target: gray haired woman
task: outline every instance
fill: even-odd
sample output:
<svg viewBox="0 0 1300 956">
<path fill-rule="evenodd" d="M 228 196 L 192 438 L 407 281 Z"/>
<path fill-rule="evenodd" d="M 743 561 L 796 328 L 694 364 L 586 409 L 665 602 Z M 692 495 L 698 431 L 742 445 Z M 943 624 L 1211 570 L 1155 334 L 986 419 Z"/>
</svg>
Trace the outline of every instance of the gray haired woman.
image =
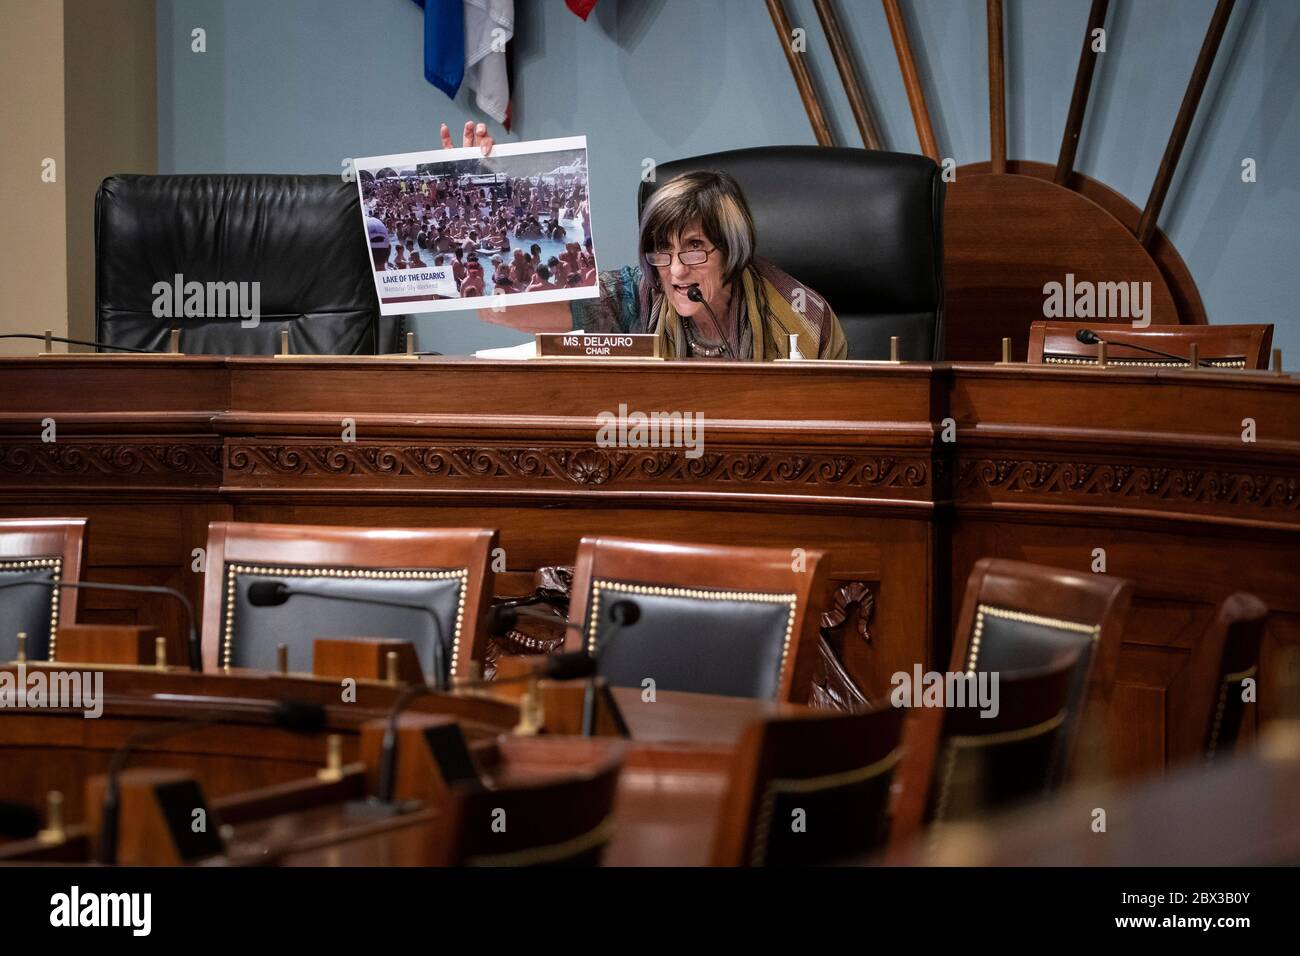
<svg viewBox="0 0 1300 956">
<path fill-rule="evenodd" d="M 754 222 L 739 185 L 725 172 L 692 172 L 677 177 L 662 185 L 647 202 L 640 221 L 639 265 L 599 273 L 599 297 L 479 313 L 485 319 L 532 331 L 564 331 L 652 333 L 658 336 L 661 357 L 759 361 L 788 357 L 792 335 L 805 358 L 846 359 L 848 345 L 839 322 L 826 300 L 756 254 Z M 465 124 L 463 145 L 480 147 L 487 156 L 493 143 L 483 124 Z M 444 148 L 453 146 L 445 123 L 440 134 Z"/>
</svg>

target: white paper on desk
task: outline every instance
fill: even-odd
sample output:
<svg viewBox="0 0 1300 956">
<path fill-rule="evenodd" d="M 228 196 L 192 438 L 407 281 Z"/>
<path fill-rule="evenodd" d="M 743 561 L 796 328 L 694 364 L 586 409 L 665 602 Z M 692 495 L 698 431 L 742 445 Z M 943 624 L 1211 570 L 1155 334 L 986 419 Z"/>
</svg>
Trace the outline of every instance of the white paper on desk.
<svg viewBox="0 0 1300 956">
<path fill-rule="evenodd" d="M 353 159 L 365 237 L 382 315 L 506 307 L 598 297 L 596 253 L 592 235 L 587 145 L 585 135 L 496 145 L 488 158 L 476 146 Z M 537 266 L 545 266 L 549 275 L 543 280 Z"/>
<path fill-rule="evenodd" d="M 537 349 L 535 340 L 515 346 L 492 348 L 479 350 L 474 353 L 475 358 L 492 359 L 517 360 L 531 359 L 537 357 Z"/>
</svg>

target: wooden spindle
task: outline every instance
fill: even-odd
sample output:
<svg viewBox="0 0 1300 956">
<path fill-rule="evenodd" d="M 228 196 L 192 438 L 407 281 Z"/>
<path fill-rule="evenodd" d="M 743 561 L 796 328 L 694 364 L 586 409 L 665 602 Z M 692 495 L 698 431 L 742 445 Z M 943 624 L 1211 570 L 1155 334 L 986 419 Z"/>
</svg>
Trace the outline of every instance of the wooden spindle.
<svg viewBox="0 0 1300 956">
<path fill-rule="evenodd" d="M 1070 105 L 1067 116 L 1054 177 L 1055 184 L 1065 186 L 1072 174 L 1098 54 L 1093 49 L 1092 37 L 1095 30 L 1103 28 L 1110 0 L 1093 0 L 1085 32 Z"/>
<path fill-rule="evenodd" d="M 840 25 L 832 0 L 814 0 L 814 4 L 849 102 L 850 107 L 866 149 L 877 150 L 882 148 L 877 125 L 872 114 L 858 75 L 853 57 Z"/>
<path fill-rule="evenodd" d="M 900 68 L 922 153 L 938 163 L 940 157 L 920 77 L 911 48 L 899 0 L 881 0 L 883 5 Z"/>
<path fill-rule="evenodd" d="M 1199 344 L 1195 342 L 1189 342 L 1189 366 L 1190 370 L 1195 371 L 1199 369 L 1200 365 L 1199 348 Z"/>
<path fill-rule="evenodd" d="M 807 115 L 819 146 L 834 146 L 834 140 L 812 80 L 811 74 L 801 54 L 794 51 L 792 44 L 792 27 L 782 0 L 766 0 L 767 8 L 801 97 Z"/>
<path fill-rule="evenodd" d="M 288 645 L 284 643 L 279 643 L 276 650 L 277 672 L 282 675 L 287 675 L 289 672 L 289 660 Z"/>
<path fill-rule="evenodd" d="M 1003 47 L 1003 13 L 1001 0 L 987 0 L 987 39 L 988 51 L 990 146 L 991 174 L 1002 174 L 1006 172 L 1005 74 Z"/>
<path fill-rule="evenodd" d="M 1199 102 L 1212 69 L 1215 57 L 1236 0 L 1219 0 L 1200 51 L 1148 199 L 1140 219 L 1135 235 L 1141 245 L 1148 248 L 1156 230 L 1160 213 L 1198 107 Z"/>
</svg>

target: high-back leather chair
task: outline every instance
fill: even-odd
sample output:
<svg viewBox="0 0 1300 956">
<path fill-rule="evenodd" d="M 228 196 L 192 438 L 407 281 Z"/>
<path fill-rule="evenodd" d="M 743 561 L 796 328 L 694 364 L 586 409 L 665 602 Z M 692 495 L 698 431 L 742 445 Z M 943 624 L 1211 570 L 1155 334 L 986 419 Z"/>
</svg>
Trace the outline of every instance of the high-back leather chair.
<svg viewBox="0 0 1300 956">
<path fill-rule="evenodd" d="M 758 253 L 826 299 L 842 323 L 852 359 L 889 359 L 891 336 L 899 336 L 900 358 L 927 362 L 943 358 L 943 218 L 945 187 L 936 163 L 924 156 L 858 149 L 805 146 L 771 146 L 725 151 L 658 164 L 653 182 L 641 182 L 638 198 L 638 211 L 658 187 L 681 173 L 704 170 L 726 171 L 741 185 L 755 221 Z"/>
<path fill-rule="evenodd" d="M 370 354 L 397 351 L 404 317 L 380 317 L 356 186 L 336 176 L 203 174 L 199 175 L 117 175 L 103 180 L 96 197 L 96 338 L 104 343 L 144 349 L 165 349 L 170 329 L 179 328 L 181 351 L 191 354 L 266 355 L 278 353 L 281 330 L 289 330 L 291 349 L 298 354 Z M 173 290 L 178 278 L 184 283 L 258 283 L 260 321 L 248 328 L 239 315 L 175 316 L 175 292 L 154 291 L 158 282 Z M 173 315 L 158 317 L 159 302 L 170 302 Z"/>
<path fill-rule="evenodd" d="M 1189 719 L 1179 725 L 1169 727 L 1168 760 L 1170 764 L 1202 757 L 1208 760 L 1230 755 L 1235 747 L 1248 712 L 1243 693 L 1245 680 L 1254 679 L 1258 684 L 1260 651 L 1268 616 L 1268 607 L 1254 595 L 1236 591 L 1220 603 L 1214 619 L 1201 638 L 1193 646 L 1186 670 L 1186 679 L 1175 682 L 1169 691 L 1175 698 L 1186 696 Z M 1170 707 L 1182 707 L 1176 698 Z"/>
<path fill-rule="evenodd" d="M 646 678 L 654 680 L 656 689 L 805 702 L 809 696 L 817 648 L 818 614 L 809 607 L 811 596 L 823 593 L 824 552 L 809 550 L 800 558 L 787 549 L 667 543 L 609 537 L 583 538 L 578 549 L 566 649 L 598 654 L 598 671 L 612 686 L 641 686 Z M 640 613 L 635 623 L 618 624 L 610 612 L 621 602 L 631 602 Z"/>
<path fill-rule="evenodd" d="M 209 525 L 203 618 L 203 658 L 205 670 L 226 666 L 270 670 L 276 666 L 277 644 L 287 644 L 291 671 L 311 672 L 313 643 L 316 637 L 384 637 L 412 641 L 426 676 L 437 674 L 435 642 L 441 641 L 444 668 L 452 678 L 467 676 L 472 660 L 480 659 L 486 646 L 484 619 L 492 589 L 491 555 L 498 533 L 487 529 L 401 529 L 216 522 Z M 276 606 L 253 606 L 249 587 L 264 581 L 280 582 L 301 593 Z M 421 604 L 430 612 L 338 600 L 349 597 Z"/>
<path fill-rule="evenodd" d="M 1037 736 L 1050 743 L 1042 773 L 1045 792 L 1057 788 L 1063 780 L 1084 771 L 1103 773 L 1099 748 L 1117 670 L 1123 623 L 1131 600 L 1131 583 L 1102 574 L 1087 574 L 1015 561 L 984 558 L 977 562 L 968 580 L 948 666 L 949 673 L 997 672 L 1008 688 L 1021 687 L 1010 680 L 1042 680 L 1045 686 L 1030 689 L 1027 702 L 1008 711 L 1008 717 L 1032 707 L 1039 720 L 1019 728 L 1037 727 Z M 967 716 L 974 722 L 989 721 L 970 708 L 952 724 L 942 708 L 915 709 L 905 731 L 905 759 L 901 771 L 891 844 L 899 845 L 911 837 L 935 808 L 930 798 L 945 735 Z M 1056 681 L 1065 681 L 1062 707 L 1051 696 Z"/>
<path fill-rule="evenodd" d="M 887 706 L 856 714 L 822 714 L 764 720 L 749 727 L 741 741 L 726 796 L 720 812 L 713 851 L 713 865 L 819 865 L 881 848 L 887 835 L 890 786 L 901 755 L 902 710 Z"/>
<path fill-rule="evenodd" d="M 0 586 L 21 579 L 79 581 L 86 519 L 0 519 Z M 18 632 L 27 633 L 26 653 L 31 660 L 52 660 L 57 652 L 57 632 L 59 627 L 75 623 L 78 591 L 31 585 L 19 585 L 0 589 L 0 661 L 15 660 Z"/>
<path fill-rule="evenodd" d="M 433 866 L 507 867 L 546 866 L 597 866 L 614 832 L 613 810 L 623 758 L 620 749 L 613 749 L 590 764 L 559 776 L 547 775 L 534 781 L 513 781 L 487 789 L 476 783 L 454 785 L 440 805 L 429 843 L 427 863 Z M 565 749 L 570 741 L 530 738 L 529 748 L 535 750 L 553 745 Z M 511 741 L 503 737 L 501 746 L 509 748 Z"/>
</svg>

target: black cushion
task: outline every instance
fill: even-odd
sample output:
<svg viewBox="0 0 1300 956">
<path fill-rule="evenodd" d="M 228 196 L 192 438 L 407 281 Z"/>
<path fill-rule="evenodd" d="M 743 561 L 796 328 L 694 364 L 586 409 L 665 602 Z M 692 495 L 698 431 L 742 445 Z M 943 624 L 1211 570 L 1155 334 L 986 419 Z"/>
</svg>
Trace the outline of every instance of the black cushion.
<svg viewBox="0 0 1300 956">
<path fill-rule="evenodd" d="M 96 197 L 96 338 L 111 344 L 150 349 L 165 348 L 170 328 L 181 329 L 181 350 L 189 354 L 268 355 L 279 351 L 280 330 L 288 328 L 294 353 L 367 354 L 396 351 L 402 327 L 401 316 L 380 320 L 356 187 L 337 176 L 255 175 L 119 175 L 103 180 Z M 173 284 L 178 273 L 185 282 L 259 282 L 259 325 L 245 329 L 238 314 L 225 317 L 155 317 L 155 283 Z"/>
<path fill-rule="evenodd" d="M 272 670 L 276 667 L 277 644 L 287 644 L 290 671 L 311 672 L 315 637 L 375 637 L 411 641 L 427 678 L 435 675 L 435 642 L 441 638 L 444 678 L 449 672 L 463 580 L 460 576 L 432 579 L 396 577 L 370 578 L 331 575 L 320 572 L 336 570 L 344 574 L 354 569 L 310 569 L 314 572 L 288 576 L 276 569 L 245 565 L 256 570 L 235 571 L 228 565 L 225 572 L 227 585 L 222 618 L 222 663 L 231 606 L 229 587 L 232 577 L 235 585 L 229 664 L 235 667 Z M 293 588 L 343 596 L 365 597 L 422 604 L 433 612 L 370 605 L 304 595 L 291 596 L 282 606 L 253 606 L 248 599 L 248 589 L 254 582 L 270 580 L 281 581 Z M 433 569 L 420 569 L 411 573 L 438 573 Z"/>
<path fill-rule="evenodd" d="M 979 655 L 976 659 L 976 671 L 1010 672 L 1032 670 L 1053 665 L 1064 656 L 1078 651 L 1070 670 L 1065 718 L 1057 741 L 1063 745 L 1074 739 L 1086 701 L 1088 678 L 1094 657 L 1097 634 L 1095 629 L 1069 622 L 1054 624 L 1022 619 L 1018 616 L 1004 616 L 1007 612 L 994 608 L 983 608 Z M 1065 767 L 1062 759 L 1053 763 L 1050 775 L 1054 784 L 1062 779 Z M 1063 746 L 1057 755 L 1063 759 L 1065 752 Z"/>
<path fill-rule="evenodd" d="M 34 584 L 10 587 L 0 590 L 0 661 L 13 661 L 16 657 L 18 631 L 27 633 L 26 654 L 30 660 L 48 660 L 53 608 L 53 588 Z M 29 558 L 0 560 L 0 584 L 20 579 L 52 580 L 62 560 L 52 557 Z M 41 566 L 31 566 L 34 561 Z"/>
<path fill-rule="evenodd" d="M 794 609 L 791 600 L 736 600 L 723 591 L 707 597 L 676 596 L 602 587 L 599 592 L 596 650 L 599 654 L 599 671 L 612 686 L 641 687 L 644 679 L 651 678 L 656 689 L 771 699 L 779 694 L 782 661 Z M 605 613 L 614 602 L 624 598 L 634 601 L 642 612 L 636 623 L 620 629 Z"/>
<path fill-rule="evenodd" d="M 849 343 L 850 359 L 888 359 L 890 335 L 899 335 L 901 359 L 925 361 L 942 359 L 943 252 L 942 233 L 944 186 L 937 164 L 925 156 L 856 149 L 802 146 L 776 146 L 727 151 L 659 164 L 654 183 L 641 183 L 638 210 L 659 185 L 684 172 L 717 169 L 731 174 L 742 187 L 754 218 L 760 255 L 827 299 L 839 318 Z"/>
</svg>

